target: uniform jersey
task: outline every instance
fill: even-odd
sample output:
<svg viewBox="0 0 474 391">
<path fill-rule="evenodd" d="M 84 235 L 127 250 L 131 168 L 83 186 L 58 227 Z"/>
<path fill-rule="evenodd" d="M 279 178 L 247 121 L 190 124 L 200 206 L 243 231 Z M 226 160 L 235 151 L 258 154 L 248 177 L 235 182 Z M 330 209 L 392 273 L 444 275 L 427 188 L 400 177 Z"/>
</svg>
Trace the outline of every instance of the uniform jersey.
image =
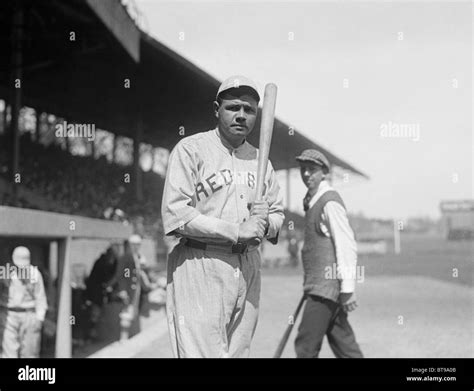
<svg viewBox="0 0 474 391">
<path fill-rule="evenodd" d="M 210 243 L 234 243 L 238 242 L 239 224 L 249 219 L 251 205 L 256 198 L 257 171 L 258 165 L 258 150 L 246 141 L 236 149 L 225 145 L 217 128 L 184 138 L 176 145 L 170 155 L 162 201 L 162 217 L 165 234 L 182 235 Z M 269 160 L 264 185 L 264 198 L 269 204 L 269 224 L 267 238 L 275 244 L 284 219 L 282 198 L 274 170 Z"/>
</svg>

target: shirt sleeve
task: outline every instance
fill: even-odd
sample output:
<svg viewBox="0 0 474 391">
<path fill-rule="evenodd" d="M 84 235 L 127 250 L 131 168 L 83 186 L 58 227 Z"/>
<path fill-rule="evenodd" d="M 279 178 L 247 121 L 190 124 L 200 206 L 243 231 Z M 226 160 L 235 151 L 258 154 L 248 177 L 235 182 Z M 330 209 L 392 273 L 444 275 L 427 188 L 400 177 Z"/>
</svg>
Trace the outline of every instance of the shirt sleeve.
<svg viewBox="0 0 474 391">
<path fill-rule="evenodd" d="M 163 194 L 162 207 L 162 216 L 165 235 L 168 235 L 175 231 L 181 234 L 188 235 L 213 238 L 218 237 L 237 243 L 239 231 L 239 223 L 231 223 L 218 218 L 202 215 L 195 207 L 197 202 L 195 189 L 197 181 L 197 158 L 190 144 L 179 142 L 170 155 Z"/>
<path fill-rule="evenodd" d="M 355 284 L 357 257 L 357 247 L 353 232 L 350 226 L 344 207 L 337 202 L 333 201 L 326 202 L 323 212 L 326 216 L 330 232 L 334 242 L 337 262 L 337 271 L 338 277 L 341 281 L 341 293 L 352 293 L 355 289 Z"/>
<path fill-rule="evenodd" d="M 37 268 L 38 280 L 35 285 L 35 306 L 37 318 L 42 321 L 44 321 L 46 313 L 48 307 L 47 304 L 47 300 L 42 276 L 39 270 Z"/>
<path fill-rule="evenodd" d="M 229 240 L 234 244 L 238 242 L 239 230 L 239 223 L 231 223 L 218 218 L 202 215 L 204 214 L 200 214 L 194 218 L 183 226 L 176 229 L 177 232 L 184 235 L 214 238 L 220 238 Z"/>
<path fill-rule="evenodd" d="M 168 235 L 176 229 L 183 226 L 198 215 L 200 213 L 195 209 L 196 201 L 195 189 L 196 179 L 196 165 L 194 152 L 189 144 L 179 142 L 170 154 L 163 193 L 162 206 L 162 217 L 165 235 Z"/>
<path fill-rule="evenodd" d="M 269 204 L 269 222 L 268 231 L 266 237 L 273 244 L 277 244 L 279 233 L 285 217 L 284 214 L 283 199 L 277 179 L 276 174 L 270 161 L 268 161 L 268 170 L 269 172 L 266 190 L 264 194 L 264 198 Z"/>
</svg>

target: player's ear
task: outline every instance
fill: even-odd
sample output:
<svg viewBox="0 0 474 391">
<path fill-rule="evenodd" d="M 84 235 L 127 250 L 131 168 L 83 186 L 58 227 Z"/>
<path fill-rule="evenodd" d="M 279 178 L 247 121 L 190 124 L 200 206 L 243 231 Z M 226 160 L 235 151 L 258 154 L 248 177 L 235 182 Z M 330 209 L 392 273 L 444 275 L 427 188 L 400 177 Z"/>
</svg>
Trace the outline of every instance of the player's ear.
<svg viewBox="0 0 474 391">
<path fill-rule="evenodd" d="M 216 118 L 219 118 L 218 112 L 220 105 L 218 101 L 214 101 L 213 103 L 214 113 Z"/>
</svg>

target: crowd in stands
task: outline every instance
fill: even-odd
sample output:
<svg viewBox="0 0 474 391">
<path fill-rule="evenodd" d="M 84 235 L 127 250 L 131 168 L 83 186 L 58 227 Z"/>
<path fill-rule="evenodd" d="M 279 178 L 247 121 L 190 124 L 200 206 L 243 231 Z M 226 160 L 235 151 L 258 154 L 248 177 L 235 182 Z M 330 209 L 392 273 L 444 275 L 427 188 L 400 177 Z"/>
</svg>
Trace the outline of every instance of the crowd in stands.
<svg viewBox="0 0 474 391">
<path fill-rule="evenodd" d="M 134 196 L 133 177 L 133 169 L 129 166 L 124 166 L 109 162 L 105 156 L 98 157 L 73 155 L 54 142 L 47 146 L 31 140 L 29 133 L 21 135 L 20 146 L 20 170 L 22 187 L 50 202 L 50 207 L 39 206 L 32 198 L 20 197 L 15 206 L 34 208 L 105 219 L 125 219 L 134 224 L 138 225 L 143 234 L 154 234 L 161 229 L 160 214 L 161 197 L 164 179 L 154 172 L 143 172 L 143 201 L 137 202 Z M 0 175 L 7 180 L 7 147 L 5 137 L 0 135 Z M 5 192 L 0 200 L 1 205 L 13 205 L 13 199 L 10 193 Z M 130 174 L 131 182 L 125 182 L 126 174 Z"/>
</svg>

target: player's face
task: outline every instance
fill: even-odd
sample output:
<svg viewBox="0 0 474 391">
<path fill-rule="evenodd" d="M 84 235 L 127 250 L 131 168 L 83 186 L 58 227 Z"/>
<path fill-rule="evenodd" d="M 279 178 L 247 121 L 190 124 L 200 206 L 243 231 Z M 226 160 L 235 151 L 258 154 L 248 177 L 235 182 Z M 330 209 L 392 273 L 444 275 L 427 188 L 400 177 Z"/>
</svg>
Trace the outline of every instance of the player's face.
<svg viewBox="0 0 474 391">
<path fill-rule="evenodd" d="M 302 179 L 304 183 L 310 191 L 317 191 L 319 185 L 325 176 L 322 167 L 312 162 L 300 162 L 300 171 Z"/>
<path fill-rule="evenodd" d="M 238 147 L 254 128 L 258 109 L 258 104 L 255 98 L 249 94 L 234 92 L 231 94 L 225 94 L 222 98 L 222 103 L 214 102 L 215 110 L 215 114 L 218 120 L 218 127 L 221 134 L 233 147 Z"/>
</svg>

